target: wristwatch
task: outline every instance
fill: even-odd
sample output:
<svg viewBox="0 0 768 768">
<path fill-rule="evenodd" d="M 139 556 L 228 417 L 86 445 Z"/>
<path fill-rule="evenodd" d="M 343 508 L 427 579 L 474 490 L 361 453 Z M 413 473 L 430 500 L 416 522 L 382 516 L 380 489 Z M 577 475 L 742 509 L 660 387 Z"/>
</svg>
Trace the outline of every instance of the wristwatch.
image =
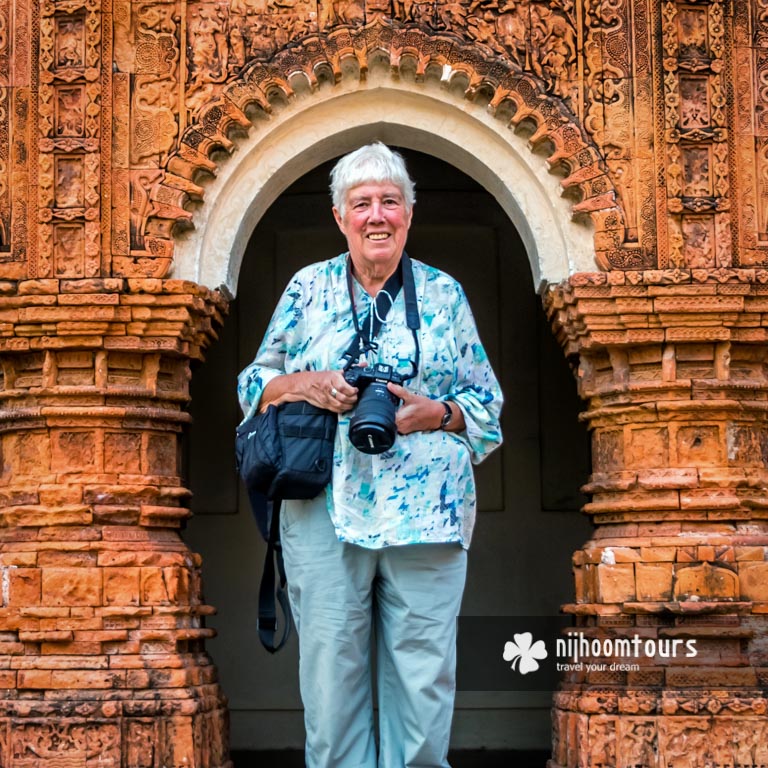
<svg viewBox="0 0 768 768">
<path fill-rule="evenodd" d="M 444 406 L 445 412 L 442 417 L 439 428 L 441 430 L 445 430 L 453 417 L 453 412 L 447 401 L 442 401 L 442 405 Z"/>
</svg>

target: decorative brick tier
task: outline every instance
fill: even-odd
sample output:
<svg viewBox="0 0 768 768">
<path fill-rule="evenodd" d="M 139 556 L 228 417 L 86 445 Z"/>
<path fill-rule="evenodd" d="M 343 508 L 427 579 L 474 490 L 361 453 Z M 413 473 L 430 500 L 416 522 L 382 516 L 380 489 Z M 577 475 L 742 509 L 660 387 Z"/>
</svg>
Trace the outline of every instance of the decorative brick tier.
<svg viewBox="0 0 768 768">
<path fill-rule="evenodd" d="M 101 280 L 32 280 L 0 284 L 0 447 L 2 454 L 0 493 L 0 765 L 29 768 L 42 765 L 219 768 L 229 766 L 226 703 L 216 682 L 216 671 L 204 649 L 204 640 L 215 633 L 204 624 L 213 609 L 202 602 L 199 557 L 188 550 L 177 532 L 188 513 L 180 466 L 180 435 L 185 422 L 190 360 L 200 358 L 225 305 L 220 296 L 192 284 L 175 281 L 105 279 Z"/>
<path fill-rule="evenodd" d="M 576 364 L 580 393 L 588 405 L 583 416 L 592 430 L 593 472 L 585 489 L 592 497 L 585 509 L 596 525 L 592 539 L 573 555 L 576 601 L 566 607 L 587 636 L 617 639 L 628 633 L 656 641 L 656 648 L 695 639 L 697 656 L 662 654 L 639 662 L 639 672 L 605 669 L 568 673 L 555 702 L 552 768 L 595 766 L 762 766 L 768 759 L 768 647 L 768 374 L 768 285 L 755 281 L 755 273 L 697 275 L 680 271 L 672 273 L 578 275 L 546 295 L 547 310 L 567 356 Z"/>
</svg>

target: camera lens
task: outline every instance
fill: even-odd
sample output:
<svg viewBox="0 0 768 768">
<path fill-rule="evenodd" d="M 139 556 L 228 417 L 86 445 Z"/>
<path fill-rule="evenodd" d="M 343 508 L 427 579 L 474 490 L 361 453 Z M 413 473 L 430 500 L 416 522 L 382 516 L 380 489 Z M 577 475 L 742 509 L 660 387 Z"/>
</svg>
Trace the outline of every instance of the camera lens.
<svg viewBox="0 0 768 768">
<path fill-rule="evenodd" d="M 363 392 L 350 423 L 349 438 L 351 443 L 360 451 L 367 454 L 379 454 L 391 448 L 394 443 L 396 435 L 395 418 L 396 407 L 399 401 L 387 388 L 386 384 L 373 381 Z"/>
</svg>

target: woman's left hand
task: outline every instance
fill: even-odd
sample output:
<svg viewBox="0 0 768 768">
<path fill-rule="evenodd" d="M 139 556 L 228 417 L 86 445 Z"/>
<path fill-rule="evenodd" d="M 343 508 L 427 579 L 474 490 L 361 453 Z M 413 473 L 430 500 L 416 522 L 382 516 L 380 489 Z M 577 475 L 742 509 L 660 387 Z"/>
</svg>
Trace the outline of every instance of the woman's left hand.
<svg viewBox="0 0 768 768">
<path fill-rule="evenodd" d="M 441 401 L 411 392 L 403 387 L 390 382 L 387 386 L 390 392 L 403 401 L 396 413 L 396 426 L 399 434 L 407 434 L 418 431 L 432 431 L 439 429 L 441 421 L 445 411 Z"/>
</svg>

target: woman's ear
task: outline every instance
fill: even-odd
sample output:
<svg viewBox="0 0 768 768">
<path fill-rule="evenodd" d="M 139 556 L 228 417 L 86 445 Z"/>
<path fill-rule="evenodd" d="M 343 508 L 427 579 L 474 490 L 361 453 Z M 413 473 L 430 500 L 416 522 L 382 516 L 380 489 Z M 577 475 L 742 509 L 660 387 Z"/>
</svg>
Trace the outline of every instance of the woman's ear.
<svg viewBox="0 0 768 768">
<path fill-rule="evenodd" d="M 337 224 L 342 233 L 346 235 L 345 226 L 341 215 L 338 209 L 334 206 L 332 209 L 333 214 Z"/>
</svg>

